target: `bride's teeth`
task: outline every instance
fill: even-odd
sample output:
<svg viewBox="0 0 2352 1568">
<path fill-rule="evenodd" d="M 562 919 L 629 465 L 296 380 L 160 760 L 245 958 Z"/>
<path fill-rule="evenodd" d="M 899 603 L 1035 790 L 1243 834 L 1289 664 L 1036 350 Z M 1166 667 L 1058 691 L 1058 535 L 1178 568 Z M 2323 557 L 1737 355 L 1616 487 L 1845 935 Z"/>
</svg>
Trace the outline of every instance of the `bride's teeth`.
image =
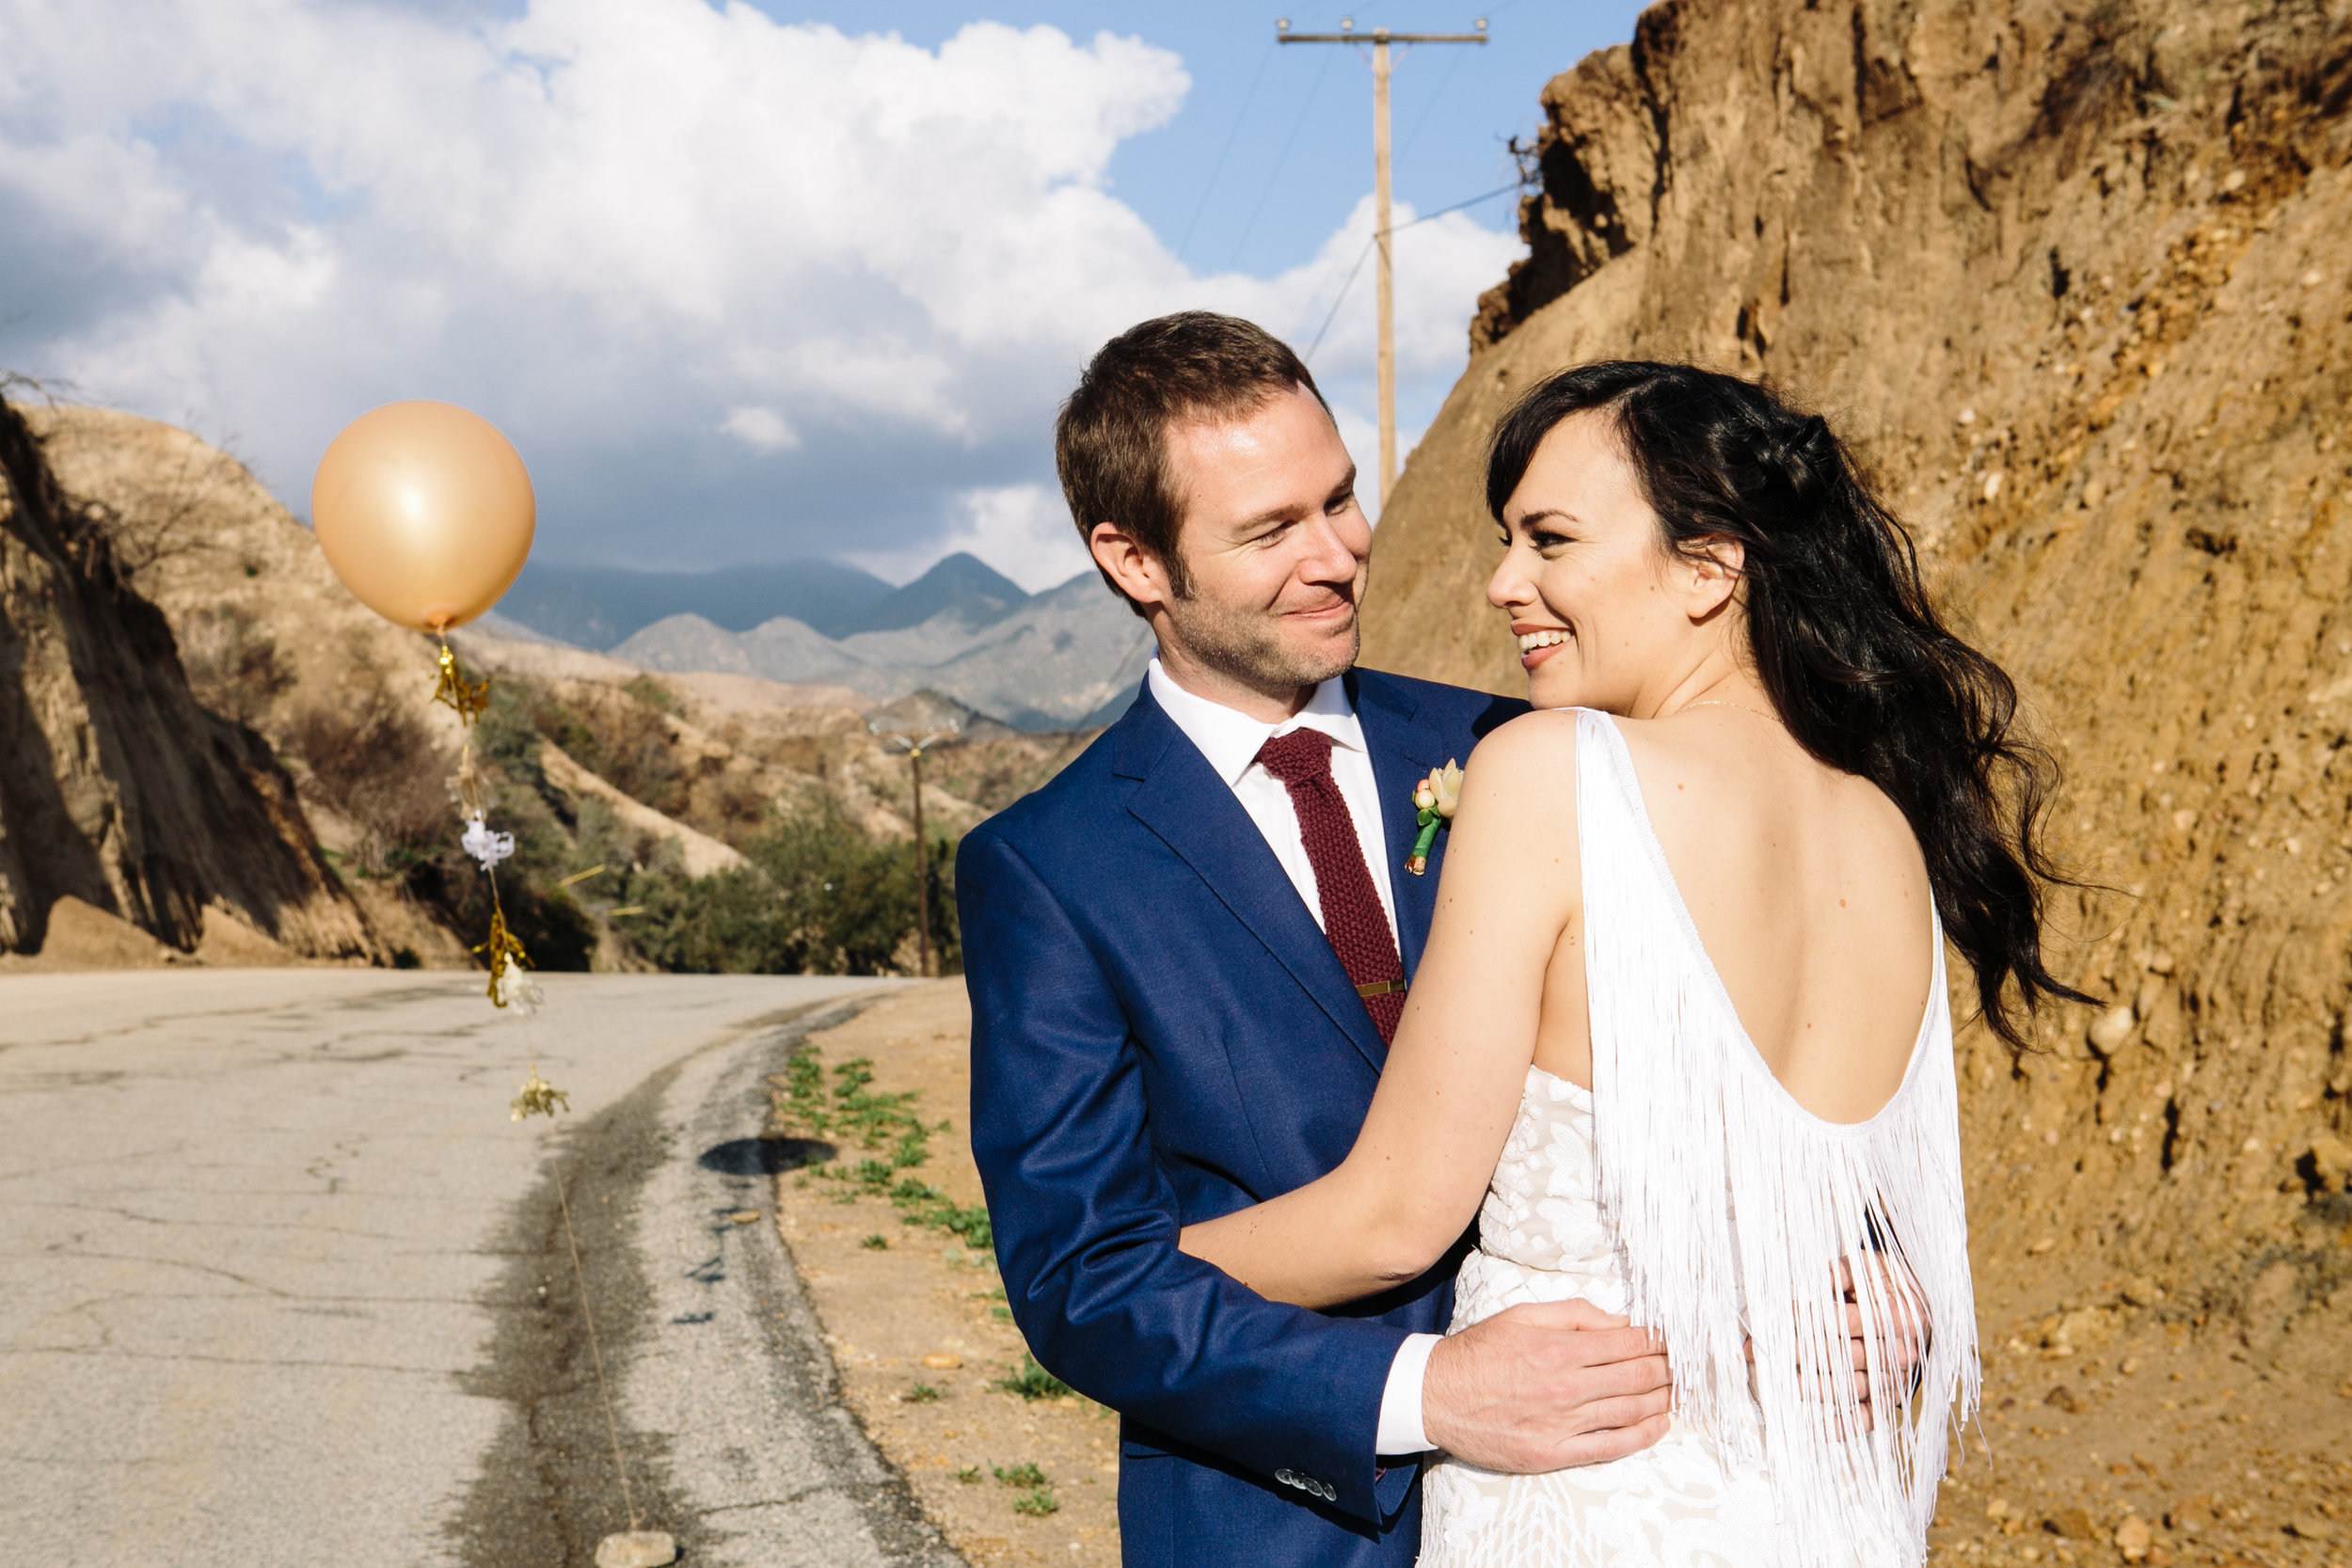
<svg viewBox="0 0 2352 1568">
<path fill-rule="evenodd" d="M 1558 630 L 1547 630 L 1518 635 L 1518 648 L 1523 653 L 1565 642 L 1568 634 Z"/>
</svg>

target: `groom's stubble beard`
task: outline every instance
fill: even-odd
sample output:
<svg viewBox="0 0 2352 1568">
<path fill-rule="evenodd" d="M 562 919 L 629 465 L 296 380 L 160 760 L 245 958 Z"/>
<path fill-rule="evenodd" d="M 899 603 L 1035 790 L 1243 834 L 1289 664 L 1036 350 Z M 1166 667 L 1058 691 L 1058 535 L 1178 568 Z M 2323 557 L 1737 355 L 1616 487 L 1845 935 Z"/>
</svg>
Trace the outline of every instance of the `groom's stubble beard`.
<svg viewBox="0 0 2352 1568">
<path fill-rule="evenodd" d="M 1354 668 L 1360 650 L 1360 596 L 1363 575 L 1359 571 L 1343 638 L 1328 637 L 1303 647 L 1283 639 L 1281 614 L 1267 609 L 1243 609 L 1201 594 L 1197 578 L 1167 604 L 1168 618 L 1184 651 L 1195 660 L 1258 692 L 1280 697 L 1317 686 Z"/>
</svg>

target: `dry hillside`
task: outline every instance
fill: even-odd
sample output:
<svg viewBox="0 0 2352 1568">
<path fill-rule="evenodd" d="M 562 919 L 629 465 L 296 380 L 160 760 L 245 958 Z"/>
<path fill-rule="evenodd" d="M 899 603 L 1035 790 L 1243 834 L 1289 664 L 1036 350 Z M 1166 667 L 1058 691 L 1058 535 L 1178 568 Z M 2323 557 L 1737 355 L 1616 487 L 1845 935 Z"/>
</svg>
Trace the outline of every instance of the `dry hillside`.
<svg viewBox="0 0 2352 1568">
<path fill-rule="evenodd" d="M 60 509 L 106 557 L 109 579 L 152 621 L 145 641 L 117 639 L 136 669 L 171 662 L 209 729 L 245 748 L 302 834 L 341 874 L 325 879 L 361 951 L 434 965 L 466 965 L 488 912 L 478 875 L 454 847 L 458 824 L 448 784 L 461 737 L 453 714 L 432 704 L 432 641 L 390 626 L 350 597 L 326 565 L 311 533 L 236 459 L 181 429 L 101 408 L 29 404 L 25 428 Z M 746 676 L 657 674 L 604 656 L 468 627 L 453 640 L 469 665 L 494 675 L 492 714 L 476 739 L 490 752 L 500 818 L 524 844 L 501 883 L 537 961 L 559 966 L 643 964 L 625 921 L 660 885 L 742 866 L 743 849 L 783 819 L 838 810 L 875 841 L 905 841 L 913 830 L 907 767 L 866 729 L 876 704 L 845 689 L 784 686 Z M 1077 749 L 1073 736 L 1017 734 L 980 720 L 962 745 L 931 757 L 924 787 L 927 829 L 953 835 L 1050 774 Z M 151 943 L 100 925 L 72 942 L 76 963 L 157 961 Z M 21 833 L 30 803 L 0 797 L 0 833 Z M 133 921 L 184 948 L 183 932 L 135 914 Z M 99 891 L 79 889 L 87 902 L 112 909 Z"/>
<path fill-rule="evenodd" d="M 1416 453 L 1377 536 L 1367 662 L 1507 691 L 1524 687 L 1483 586 L 1495 556 L 1481 484 L 1482 442 L 1507 403 L 1551 369 L 1601 356 L 1684 358 L 1774 382 L 1859 438 L 1955 610 L 2018 677 L 2069 778 L 2055 825 L 2078 869 L 2117 891 L 2069 902 L 2061 965 L 2106 1003 L 2050 1019 L 2046 1052 L 2015 1069 L 1979 1029 L 1963 1036 L 1972 1204 L 1988 1337 L 2027 1368 L 2165 1331 L 2271 1382 L 2316 1393 L 2335 1415 L 2295 1440 L 2344 1448 L 2352 1344 L 2352 1151 L 2344 1021 L 2352 991 L 2352 8 L 2338 0 L 2196 4 L 2182 0 L 1669 0 L 1645 13 L 1632 44 L 1595 55 L 1547 87 L 1538 192 L 1522 209 L 1531 257 L 1482 303 L 1470 366 Z M 2306 1533 L 2267 1527 L 2280 1551 L 2340 1528 L 2312 1514 Z M 2079 1405 L 2093 1364 L 2052 1402 Z"/>
<path fill-rule="evenodd" d="M 60 908 L 75 939 L 148 962 L 164 952 L 229 947 L 247 961 L 258 957 L 364 958 L 375 950 L 367 924 L 326 862 L 282 768 L 253 731 L 199 705 L 162 612 L 136 590 L 103 514 L 57 482 L 40 436 L 16 406 L 0 401 L 0 951 L 32 953 L 47 947 Z"/>
</svg>

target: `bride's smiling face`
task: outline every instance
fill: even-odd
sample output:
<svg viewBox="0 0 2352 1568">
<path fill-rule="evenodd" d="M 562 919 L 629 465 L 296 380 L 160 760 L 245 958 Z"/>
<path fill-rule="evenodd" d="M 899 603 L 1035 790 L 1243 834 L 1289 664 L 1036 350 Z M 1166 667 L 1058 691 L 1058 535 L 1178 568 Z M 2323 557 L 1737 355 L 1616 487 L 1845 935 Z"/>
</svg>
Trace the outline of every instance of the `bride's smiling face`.
<svg viewBox="0 0 2352 1568">
<path fill-rule="evenodd" d="M 1604 412 L 1587 411 L 1567 417 L 1545 436 L 1503 510 L 1505 556 L 1488 584 L 1488 601 L 1508 614 L 1534 705 L 1540 708 L 1581 705 L 1638 718 L 1646 717 L 1726 654 L 1736 614 L 1737 546 L 1727 560 L 1673 552 Z"/>
</svg>

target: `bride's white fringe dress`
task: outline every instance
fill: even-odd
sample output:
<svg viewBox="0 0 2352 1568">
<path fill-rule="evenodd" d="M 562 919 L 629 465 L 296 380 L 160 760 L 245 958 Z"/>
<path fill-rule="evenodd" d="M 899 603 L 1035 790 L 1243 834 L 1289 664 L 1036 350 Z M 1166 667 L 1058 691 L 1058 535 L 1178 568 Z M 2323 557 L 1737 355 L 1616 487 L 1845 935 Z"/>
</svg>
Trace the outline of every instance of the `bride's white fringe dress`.
<svg viewBox="0 0 2352 1568">
<path fill-rule="evenodd" d="M 1519 1114 L 1481 1212 L 1480 1244 L 1459 1274 L 1454 1331 L 1518 1303 L 1582 1298 L 1661 1334 L 1673 1370 L 1677 1406 L 1669 1434 L 1648 1450 L 1612 1463 L 1534 1477 L 1502 1476 L 1445 1458 L 1426 1477 L 1422 1568 L 1904 1568 L 1920 1562 L 1951 1435 L 1976 1414 L 1979 1370 L 1960 1164 L 1956 1084 L 1940 925 L 1930 995 L 1905 1078 L 1890 1101 L 1870 1120 L 1845 1126 L 1812 1117 L 1780 1086 L 1746 1036 L 1691 919 L 1649 822 L 1625 742 L 1605 714 L 1579 713 L 1577 771 L 1594 1091 L 1531 1068 Z M 1850 1278 L 1863 1310 L 1870 1407 L 1882 1416 L 1866 1433 L 1852 1418 L 1862 1390 L 1846 1337 L 1844 1288 Z"/>
</svg>

